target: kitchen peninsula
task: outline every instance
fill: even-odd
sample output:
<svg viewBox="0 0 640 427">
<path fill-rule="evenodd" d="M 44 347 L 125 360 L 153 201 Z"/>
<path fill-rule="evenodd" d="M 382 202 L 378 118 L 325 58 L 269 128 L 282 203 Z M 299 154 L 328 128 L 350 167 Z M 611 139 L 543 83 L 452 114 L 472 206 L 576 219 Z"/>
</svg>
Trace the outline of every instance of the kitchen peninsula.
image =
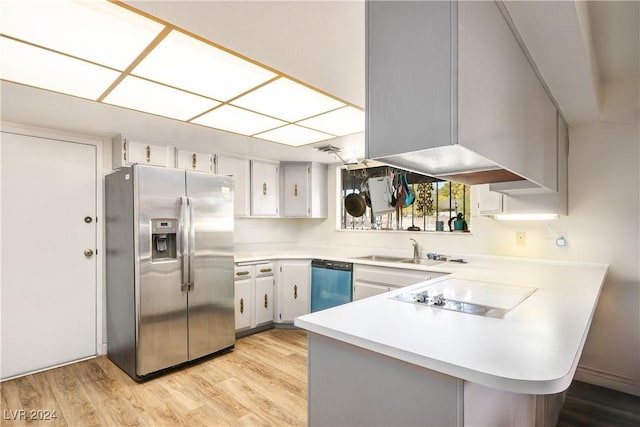
<svg viewBox="0 0 640 427">
<path fill-rule="evenodd" d="M 309 389 L 308 425 L 458 425 L 554 425 L 563 403 L 563 392 L 569 386 L 579 361 L 607 270 L 608 265 L 492 257 L 483 257 L 468 264 L 450 267 L 452 274 L 391 292 L 296 318 L 295 325 L 309 331 Z M 533 293 L 501 317 L 481 316 L 391 299 L 396 296 L 452 279 L 534 288 Z"/>
</svg>

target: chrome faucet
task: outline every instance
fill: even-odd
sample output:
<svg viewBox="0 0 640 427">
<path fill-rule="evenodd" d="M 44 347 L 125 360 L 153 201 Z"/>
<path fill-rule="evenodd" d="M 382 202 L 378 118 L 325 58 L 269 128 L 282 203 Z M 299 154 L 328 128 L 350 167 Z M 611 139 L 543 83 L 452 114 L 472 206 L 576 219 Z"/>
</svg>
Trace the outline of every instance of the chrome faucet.
<svg viewBox="0 0 640 427">
<path fill-rule="evenodd" d="M 414 239 L 412 238 L 408 239 L 412 241 L 413 251 L 413 257 L 414 259 L 418 259 L 419 257 L 419 247 L 418 242 Z"/>
</svg>

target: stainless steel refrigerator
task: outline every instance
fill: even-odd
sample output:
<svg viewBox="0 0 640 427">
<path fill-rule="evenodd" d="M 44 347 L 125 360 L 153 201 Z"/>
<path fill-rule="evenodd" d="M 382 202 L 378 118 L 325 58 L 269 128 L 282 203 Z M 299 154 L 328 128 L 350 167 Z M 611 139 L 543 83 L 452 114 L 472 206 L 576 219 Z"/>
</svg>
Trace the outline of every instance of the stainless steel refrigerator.
<svg viewBox="0 0 640 427">
<path fill-rule="evenodd" d="M 233 178 L 196 172 L 134 164 L 106 176 L 105 206 L 106 212 L 106 273 L 108 358 L 138 381 L 151 374 L 235 346 L 233 260 Z"/>
</svg>

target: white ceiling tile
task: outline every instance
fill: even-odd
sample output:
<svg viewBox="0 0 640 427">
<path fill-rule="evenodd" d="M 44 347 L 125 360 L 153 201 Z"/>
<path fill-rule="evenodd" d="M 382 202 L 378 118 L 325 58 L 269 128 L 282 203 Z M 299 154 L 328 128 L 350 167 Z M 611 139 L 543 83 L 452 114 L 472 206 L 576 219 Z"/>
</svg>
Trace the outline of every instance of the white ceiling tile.
<svg viewBox="0 0 640 427">
<path fill-rule="evenodd" d="M 115 71 L 66 56 L 9 39 L 0 37 L 0 50 L 2 54 L 2 67 L 0 67 L 0 77 L 6 80 L 67 94 L 95 100 L 117 79 L 120 73 Z"/>
<path fill-rule="evenodd" d="M 136 77 L 128 76 L 105 98 L 104 102 L 110 104 L 180 120 L 187 120 L 220 104 L 219 102 L 158 84 L 147 81 Z"/>
<path fill-rule="evenodd" d="M 208 113 L 193 120 L 192 123 L 250 136 L 251 135 L 275 128 L 281 126 L 288 124 L 285 122 L 229 105 L 224 105 Z"/>
<path fill-rule="evenodd" d="M 275 73 L 194 38 L 174 30 L 149 53 L 131 73 L 146 78 L 222 101 L 228 100 L 275 77 Z"/>
<path fill-rule="evenodd" d="M 125 70 L 163 29 L 163 25 L 109 2 L 95 1 L 42 0 L 2 0 L 2 33 L 26 41 L 119 70 Z"/>
<path fill-rule="evenodd" d="M 301 120 L 318 114 L 344 106 L 345 104 L 335 99 L 286 78 L 280 78 L 257 89 L 233 101 L 232 104 L 290 122 Z"/>
<path fill-rule="evenodd" d="M 335 136 L 294 125 L 288 125 L 283 127 L 262 133 L 254 136 L 257 138 L 263 139 L 280 143 L 293 146 L 299 146 L 334 138 Z"/>
<path fill-rule="evenodd" d="M 303 121 L 297 122 L 297 124 L 317 130 L 340 136 L 351 134 L 364 131 L 365 127 L 365 117 L 364 112 L 351 106 L 348 106 L 343 108 L 326 113 Z"/>
</svg>

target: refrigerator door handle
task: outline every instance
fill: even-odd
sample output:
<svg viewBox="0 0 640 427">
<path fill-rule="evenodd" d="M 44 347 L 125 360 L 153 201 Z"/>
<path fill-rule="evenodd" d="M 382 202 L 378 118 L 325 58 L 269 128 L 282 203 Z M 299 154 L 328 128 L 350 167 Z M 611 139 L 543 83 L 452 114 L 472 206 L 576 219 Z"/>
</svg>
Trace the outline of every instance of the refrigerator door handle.
<svg viewBox="0 0 640 427">
<path fill-rule="evenodd" d="M 194 227 L 195 218 L 193 200 L 191 197 L 188 197 L 189 217 L 189 241 L 188 245 L 189 249 L 189 283 L 188 290 L 190 291 L 194 290 L 195 284 L 195 225 Z"/>
<path fill-rule="evenodd" d="M 188 212 L 188 207 L 189 201 L 187 197 L 182 196 L 180 199 L 180 217 L 179 221 L 180 225 L 181 251 L 181 292 L 190 291 L 189 274 L 190 269 L 189 244 L 189 232 L 191 228 L 190 219 Z"/>
</svg>

